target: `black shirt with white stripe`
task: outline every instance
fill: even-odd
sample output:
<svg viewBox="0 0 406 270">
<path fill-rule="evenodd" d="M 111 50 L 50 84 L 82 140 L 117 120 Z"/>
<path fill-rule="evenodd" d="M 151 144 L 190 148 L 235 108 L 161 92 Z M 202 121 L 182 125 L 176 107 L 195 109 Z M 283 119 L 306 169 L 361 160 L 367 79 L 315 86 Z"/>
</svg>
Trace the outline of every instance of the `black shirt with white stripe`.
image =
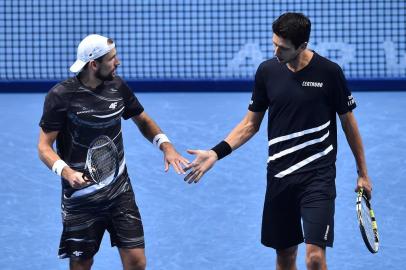
<svg viewBox="0 0 406 270">
<path fill-rule="evenodd" d="M 337 138 L 336 113 L 343 114 L 353 110 L 357 106 L 348 88 L 342 69 L 335 63 L 315 53 L 308 65 L 298 72 L 293 72 L 284 64 L 279 63 L 276 58 L 265 61 L 259 67 L 255 76 L 255 83 L 249 108 L 252 112 L 262 112 L 268 110 L 268 135 L 269 147 L 268 172 L 273 176 L 280 178 L 290 174 L 303 172 L 330 165 L 335 163 L 337 150 Z"/>
<path fill-rule="evenodd" d="M 122 178 L 126 175 L 126 170 L 121 129 L 121 118 L 128 119 L 142 113 L 144 109 L 132 91 L 120 77 L 116 77 L 113 81 L 106 81 L 95 89 L 90 89 L 81 84 L 77 77 L 72 77 L 54 86 L 47 94 L 44 105 L 43 114 L 40 123 L 40 127 L 46 132 L 59 131 L 56 142 L 57 152 L 60 157 L 71 167 L 75 170 L 82 172 L 84 168 L 88 148 L 91 142 L 100 135 L 105 135 L 111 138 L 116 145 L 119 154 L 120 164 L 119 176 L 117 179 L 124 181 Z M 104 189 L 103 194 L 110 198 L 117 196 L 119 194 L 109 194 L 108 189 L 112 193 L 116 193 L 123 189 L 115 187 L 117 181 L 104 185 L 92 185 L 83 189 L 79 190 L 72 189 L 68 182 L 62 178 L 63 194 L 67 197 L 85 197 L 88 195 L 93 194 L 100 189 Z"/>
</svg>

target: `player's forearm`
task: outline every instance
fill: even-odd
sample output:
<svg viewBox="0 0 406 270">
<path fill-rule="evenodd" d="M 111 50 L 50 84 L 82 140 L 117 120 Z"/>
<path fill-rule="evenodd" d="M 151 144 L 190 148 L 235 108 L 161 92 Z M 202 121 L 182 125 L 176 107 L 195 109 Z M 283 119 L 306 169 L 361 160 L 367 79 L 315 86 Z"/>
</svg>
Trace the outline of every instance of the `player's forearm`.
<svg viewBox="0 0 406 270">
<path fill-rule="evenodd" d="M 145 138 L 151 142 L 156 135 L 162 133 L 162 131 L 156 123 L 151 119 L 146 119 L 139 125 L 139 129 L 142 134 Z"/>
<path fill-rule="evenodd" d="M 55 151 L 54 152 L 53 145 L 58 135 L 58 131 L 46 132 L 41 128 L 40 131 L 39 136 L 38 147 L 37 145 L 39 157 L 47 167 L 51 169 L 53 165 L 56 161 L 61 159 Z"/>
<path fill-rule="evenodd" d="M 144 112 L 138 116 L 132 118 L 132 119 L 136 124 L 141 133 L 145 138 L 151 142 L 153 141 L 154 137 L 158 134 L 163 133 L 162 131 L 152 118 L 151 118 Z"/>
<path fill-rule="evenodd" d="M 225 141 L 231 146 L 232 150 L 234 150 L 238 148 L 242 145 L 244 144 L 258 132 L 259 128 L 260 127 L 257 127 L 252 123 L 245 119 L 239 123 L 231 132 L 226 138 Z"/>
<path fill-rule="evenodd" d="M 58 131 L 49 132 L 47 133 L 40 129 L 40 133 L 38 145 L 38 151 L 39 157 L 44 164 L 50 169 L 59 175 L 60 175 L 66 179 L 68 179 L 71 174 L 75 172 L 65 163 L 53 149 L 53 145 L 55 141 L 58 134 Z"/>
<path fill-rule="evenodd" d="M 361 176 L 365 176 L 368 174 L 367 171 L 366 160 L 362 141 L 358 126 L 354 117 L 349 117 L 347 120 L 342 122 L 343 129 L 347 139 L 349 145 L 356 161 L 358 173 Z"/>
<path fill-rule="evenodd" d="M 133 119 L 137 125 L 140 131 L 145 138 L 151 142 L 156 143 L 152 141 L 155 139 L 154 138 L 159 134 L 163 134 L 162 130 L 159 127 L 151 118 L 145 115 L 143 115 L 143 117 L 139 119 Z M 170 151 L 174 149 L 173 145 L 169 142 L 169 138 L 168 141 L 159 144 L 159 148 L 164 152 Z M 167 138 L 165 134 L 166 140 Z"/>
<path fill-rule="evenodd" d="M 39 144 L 38 147 L 38 151 L 39 157 L 44 164 L 49 168 L 51 169 L 53 165 L 56 161 L 61 159 L 53 149 L 51 146 L 42 144 Z"/>
</svg>

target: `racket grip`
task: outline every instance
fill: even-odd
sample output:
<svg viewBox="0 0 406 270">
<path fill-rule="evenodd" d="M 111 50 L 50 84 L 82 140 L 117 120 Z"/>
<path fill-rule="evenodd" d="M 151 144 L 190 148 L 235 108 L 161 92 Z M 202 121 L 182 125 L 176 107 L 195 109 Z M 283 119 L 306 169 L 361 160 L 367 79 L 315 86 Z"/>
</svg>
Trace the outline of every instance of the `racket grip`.
<svg viewBox="0 0 406 270">
<path fill-rule="evenodd" d="M 97 183 L 91 176 L 89 172 L 86 170 L 84 171 L 82 176 L 85 181 L 88 182 L 93 182 Z"/>
</svg>

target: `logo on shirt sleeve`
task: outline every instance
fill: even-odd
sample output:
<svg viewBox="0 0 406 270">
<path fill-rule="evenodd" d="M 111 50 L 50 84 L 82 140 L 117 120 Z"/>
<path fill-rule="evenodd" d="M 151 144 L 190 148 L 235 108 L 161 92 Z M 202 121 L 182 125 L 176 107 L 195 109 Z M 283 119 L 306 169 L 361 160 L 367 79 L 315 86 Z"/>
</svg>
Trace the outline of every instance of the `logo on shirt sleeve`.
<svg viewBox="0 0 406 270">
<path fill-rule="evenodd" d="M 353 96 L 351 95 L 349 96 L 348 97 L 348 103 L 347 101 L 348 106 L 351 106 L 355 104 L 355 100 Z"/>
</svg>

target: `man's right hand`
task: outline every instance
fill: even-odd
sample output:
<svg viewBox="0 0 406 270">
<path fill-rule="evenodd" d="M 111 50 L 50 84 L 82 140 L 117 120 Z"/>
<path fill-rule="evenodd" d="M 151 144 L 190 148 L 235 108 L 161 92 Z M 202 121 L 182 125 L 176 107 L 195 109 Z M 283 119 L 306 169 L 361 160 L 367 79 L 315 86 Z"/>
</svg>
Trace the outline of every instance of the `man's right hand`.
<svg viewBox="0 0 406 270">
<path fill-rule="evenodd" d="M 85 180 L 83 176 L 83 173 L 74 170 L 67 166 L 63 168 L 62 173 L 62 177 L 68 181 L 71 187 L 75 189 L 79 189 L 87 186 L 91 183 L 90 182 Z"/>
<path fill-rule="evenodd" d="M 218 159 L 217 154 L 212 150 L 188 150 L 186 151 L 190 154 L 196 155 L 196 156 L 195 160 L 184 168 L 185 172 L 191 169 L 191 172 L 183 179 L 189 183 L 189 184 L 194 182 L 195 183 L 199 182 L 200 178 L 213 166 Z"/>
</svg>

